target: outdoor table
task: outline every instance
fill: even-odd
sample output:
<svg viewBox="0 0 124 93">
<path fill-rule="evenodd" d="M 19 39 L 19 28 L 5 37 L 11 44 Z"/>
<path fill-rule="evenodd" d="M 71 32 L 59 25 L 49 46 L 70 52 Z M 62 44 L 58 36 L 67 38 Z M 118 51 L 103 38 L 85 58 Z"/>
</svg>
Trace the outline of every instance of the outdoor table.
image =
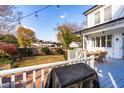
<svg viewBox="0 0 124 93">
<path fill-rule="evenodd" d="M 98 55 L 100 53 L 96 52 L 90 51 L 92 52 L 88 52 L 87 55 Z"/>
<path fill-rule="evenodd" d="M 48 88 L 99 88 L 100 86 L 99 84 L 99 80 L 96 72 L 91 67 L 86 64 L 82 63 L 77 63 L 79 64 L 76 64 L 65 66 L 54 68 L 53 68 L 48 76 L 48 77 L 45 87 Z"/>
</svg>

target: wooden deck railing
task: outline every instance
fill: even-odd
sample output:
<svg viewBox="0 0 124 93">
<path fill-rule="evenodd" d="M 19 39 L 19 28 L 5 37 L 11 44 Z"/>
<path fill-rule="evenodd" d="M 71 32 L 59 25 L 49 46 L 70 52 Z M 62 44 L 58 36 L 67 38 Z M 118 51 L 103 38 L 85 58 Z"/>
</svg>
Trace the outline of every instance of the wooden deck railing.
<svg viewBox="0 0 124 93">
<path fill-rule="evenodd" d="M 4 84 L 3 83 L 3 77 L 6 75 L 10 75 L 11 77 L 10 87 L 13 88 L 17 87 L 15 85 L 15 84 L 17 77 L 15 79 L 15 75 L 18 73 L 22 73 L 22 80 L 23 86 L 25 89 L 27 82 L 26 84 L 27 80 L 27 72 L 33 71 L 33 86 L 35 89 L 36 85 L 36 71 L 39 70 L 41 75 L 40 84 L 41 84 L 40 87 L 43 88 L 44 86 L 44 82 L 45 74 L 44 76 L 45 72 L 44 69 L 46 68 L 50 69 L 48 71 L 52 70 L 51 69 L 51 68 L 61 66 L 74 64 L 79 63 L 85 63 L 89 65 L 93 68 L 94 68 L 92 64 L 93 64 L 93 62 L 92 58 L 84 58 L 86 59 L 82 58 L 80 58 L 78 59 L 66 61 L 57 62 L 45 64 L 32 66 L 18 68 L 5 70 L 0 71 L 0 87 L 2 88 Z"/>
</svg>

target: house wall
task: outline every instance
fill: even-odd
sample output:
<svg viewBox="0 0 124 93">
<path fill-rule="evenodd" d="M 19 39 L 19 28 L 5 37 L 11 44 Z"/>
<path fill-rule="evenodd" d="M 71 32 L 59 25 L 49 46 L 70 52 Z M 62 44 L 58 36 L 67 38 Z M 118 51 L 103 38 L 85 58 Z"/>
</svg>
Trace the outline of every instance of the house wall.
<svg viewBox="0 0 124 93">
<path fill-rule="evenodd" d="M 94 11 L 87 15 L 87 26 L 88 28 L 94 26 L 95 26 L 95 13 L 99 11 L 100 11 L 100 24 L 103 23 L 104 23 L 104 8 L 105 8 L 110 5 L 106 5 Z M 115 19 L 122 17 L 124 17 L 124 5 L 111 5 L 111 10 L 112 8 L 111 12 L 112 10 L 112 20 Z"/>
<path fill-rule="evenodd" d="M 123 47 L 124 49 L 123 42 L 123 38 L 124 36 L 122 36 L 122 33 L 124 33 L 124 21 L 120 21 L 122 22 L 118 22 L 117 24 L 112 24 L 103 28 L 96 30 L 98 29 L 91 31 L 96 33 L 89 33 L 91 32 L 85 33 L 83 34 L 84 38 L 83 37 L 83 42 L 84 46 L 86 45 L 87 50 L 92 51 L 100 50 L 105 51 L 107 51 L 108 52 L 107 57 L 120 58 L 122 58 L 124 56 L 124 52 L 122 51 L 124 51 Z M 93 47 L 92 44 L 92 37 L 100 36 L 104 35 L 108 35 L 111 34 L 112 36 L 112 47 Z M 103 6 L 98 9 L 93 11 L 87 15 L 87 27 L 89 28 L 93 26 L 95 26 L 95 13 L 99 11 L 100 11 L 100 24 L 105 23 L 104 20 L 104 8 L 109 7 L 107 6 L 111 6 L 110 5 L 107 5 Z M 123 17 L 124 17 L 124 5 L 111 5 L 112 17 L 112 20 L 117 19 Z M 84 41 L 88 42 L 85 45 Z M 104 30 L 104 34 L 103 32 Z"/>
<path fill-rule="evenodd" d="M 115 43 L 114 44 L 115 44 L 115 48 L 118 47 L 118 50 L 117 49 L 115 49 L 115 56 L 114 57 L 118 56 L 118 57 L 122 58 L 124 56 L 124 52 L 123 51 L 124 51 L 124 46 L 123 46 L 124 44 L 123 43 L 124 41 L 123 41 L 124 36 L 121 35 L 124 34 L 124 28 L 123 29 L 118 30 L 118 32 L 115 33 L 115 38 L 114 39 L 115 39 Z M 116 40 L 116 38 L 118 38 L 118 41 Z M 118 42 L 118 43 L 117 43 Z"/>
<path fill-rule="evenodd" d="M 87 48 L 88 51 L 97 51 L 95 50 L 107 51 L 107 57 L 118 58 L 122 58 L 123 57 L 123 53 L 122 49 L 123 45 L 122 42 L 123 38 L 122 37 L 122 33 L 124 33 L 124 30 L 122 29 L 118 30 L 120 29 L 115 29 L 117 30 L 107 31 L 103 34 L 104 33 L 100 32 L 96 34 L 92 34 L 88 35 Z M 112 37 L 112 47 L 93 47 L 92 44 L 92 37 L 95 37 L 105 35 L 110 35 L 111 33 Z M 119 38 L 118 39 L 118 40 L 115 39 Z"/>
</svg>

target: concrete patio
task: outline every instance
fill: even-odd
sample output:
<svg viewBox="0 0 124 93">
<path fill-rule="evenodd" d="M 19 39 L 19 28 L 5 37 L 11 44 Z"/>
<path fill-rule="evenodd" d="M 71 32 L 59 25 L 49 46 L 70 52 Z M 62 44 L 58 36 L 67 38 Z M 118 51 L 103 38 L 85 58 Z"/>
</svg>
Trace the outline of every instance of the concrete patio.
<svg viewBox="0 0 124 93">
<path fill-rule="evenodd" d="M 124 88 L 124 71 L 123 73 L 124 69 L 124 60 L 122 59 L 107 58 L 107 63 L 95 64 L 96 70 L 98 74 L 100 83 L 100 87 L 103 88 Z"/>
</svg>

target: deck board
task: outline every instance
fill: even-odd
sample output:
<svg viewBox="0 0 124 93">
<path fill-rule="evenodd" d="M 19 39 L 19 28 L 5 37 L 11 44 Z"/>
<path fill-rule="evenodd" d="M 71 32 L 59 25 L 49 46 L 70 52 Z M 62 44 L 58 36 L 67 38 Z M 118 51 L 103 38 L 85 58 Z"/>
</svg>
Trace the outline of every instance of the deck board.
<svg viewBox="0 0 124 93">
<path fill-rule="evenodd" d="M 100 85 L 101 88 L 114 88 L 114 86 L 110 77 L 108 74 L 109 73 L 111 73 L 113 80 L 119 89 L 120 88 L 124 88 L 124 71 L 123 73 L 124 69 L 124 60 L 120 59 L 107 58 L 107 63 L 97 64 L 96 62 L 95 66 L 97 69 L 96 73 L 97 72 L 98 73 Z"/>
</svg>

